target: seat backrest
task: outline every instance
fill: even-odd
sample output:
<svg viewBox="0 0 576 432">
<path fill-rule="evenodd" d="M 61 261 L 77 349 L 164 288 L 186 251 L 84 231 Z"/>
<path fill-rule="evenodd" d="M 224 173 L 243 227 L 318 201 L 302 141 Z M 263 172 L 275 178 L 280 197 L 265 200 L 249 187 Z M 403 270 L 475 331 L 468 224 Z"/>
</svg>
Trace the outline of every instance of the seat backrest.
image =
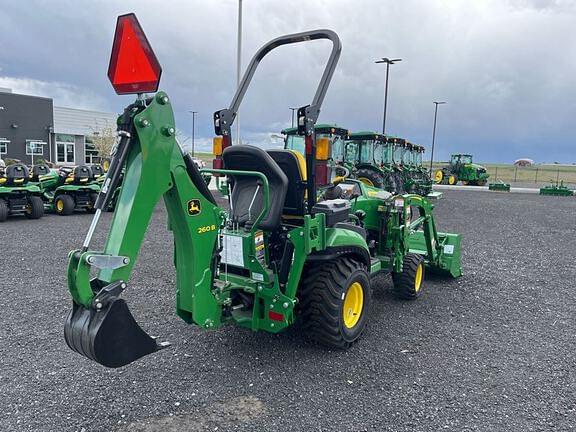
<svg viewBox="0 0 576 432">
<path fill-rule="evenodd" d="M 222 155 L 225 169 L 260 172 L 268 179 L 270 204 L 269 211 L 265 218 L 259 223 L 258 228 L 268 231 L 273 231 L 280 226 L 282 210 L 285 201 L 288 185 L 288 179 L 284 173 L 270 155 L 260 148 L 247 145 L 234 145 L 225 149 Z M 254 222 L 264 207 L 264 199 L 263 186 L 259 188 L 260 180 L 254 176 L 242 176 L 230 175 L 231 185 L 231 217 L 241 226 Z"/>
<path fill-rule="evenodd" d="M 47 165 L 43 164 L 37 164 L 39 165 L 34 165 L 32 168 L 32 173 L 30 179 L 34 182 L 38 182 L 40 177 L 42 176 L 49 175 L 51 171 L 50 172 L 50 168 Z"/>
<path fill-rule="evenodd" d="M 90 167 L 86 165 L 78 165 L 74 170 L 74 183 L 79 184 L 85 184 L 92 180 L 93 178 L 92 171 Z"/>
<path fill-rule="evenodd" d="M 5 186 L 17 186 L 22 185 L 27 183 L 29 179 L 29 170 L 25 165 L 21 164 L 14 164 L 6 167 L 5 175 L 6 179 Z"/>
<path fill-rule="evenodd" d="M 291 150 L 276 150 L 268 150 L 267 152 L 277 164 L 284 173 L 288 179 L 289 185 L 283 207 L 282 214 L 294 216 L 304 216 L 306 205 L 305 201 L 306 183 L 306 171 L 305 160 L 301 154 Z"/>
<path fill-rule="evenodd" d="M 101 165 L 95 164 L 93 165 L 91 165 L 91 167 L 92 175 L 95 177 L 99 177 L 104 175 L 104 171 Z"/>
</svg>

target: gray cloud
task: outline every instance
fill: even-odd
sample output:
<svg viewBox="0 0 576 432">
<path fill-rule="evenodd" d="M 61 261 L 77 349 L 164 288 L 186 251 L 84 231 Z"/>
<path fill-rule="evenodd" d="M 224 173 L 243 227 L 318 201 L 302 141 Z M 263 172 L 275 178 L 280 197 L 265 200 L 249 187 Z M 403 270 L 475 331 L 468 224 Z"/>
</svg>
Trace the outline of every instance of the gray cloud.
<svg viewBox="0 0 576 432">
<path fill-rule="evenodd" d="M 576 33 L 572 29 L 576 13 L 576 1 L 502 0 L 406 0 L 402 2 L 381 0 L 244 0 L 244 67 L 259 45 L 281 34 L 323 27 L 337 30 L 343 42 L 342 57 L 321 114 L 321 121 L 334 121 L 353 130 L 381 128 L 384 68 L 373 61 L 382 56 L 399 56 L 405 60 L 391 68 L 388 131 L 429 146 L 433 111 L 432 101 L 441 99 L 449 102 L 440 109 L 438 136 L 439 156 L 445 158 L 452 151 L 470 151 L 485 161 L 509 161 L 522 155 L 541 161 L 574 161 L 574 119 L 576 92 Z M 189 109 L 198 110 L 199 143 L 210 143 L 212 111 L 228 106 L 235 88 L 236 0 L 159 2 L 142 0 L 121 2 L 27 1 L 5 1 L 0 13 L 3 36 L 0 40 L 0 86 L 18 79 L 27 86 L 13 85 L 14 89 L 50 93 L 53 86 L 56 103 L 71 105 L 75 94 L 80 106 L 117 111 L 130 99 L 115 96 L 105 77 L 116 15 L 131 11 L 136 12 L 163 66 L 162 88 L 169 92 L 175 105 L 179 129 L 186 133 L 190 128 Z M 320 40 L 307 45 L 280 48 L 263 61 L 241 109 L 242 136 L 252 143 L 271 143 L 268 135 L 290 124 L 290 107 L 310 103 L 330 46 Z"/>
</svg>

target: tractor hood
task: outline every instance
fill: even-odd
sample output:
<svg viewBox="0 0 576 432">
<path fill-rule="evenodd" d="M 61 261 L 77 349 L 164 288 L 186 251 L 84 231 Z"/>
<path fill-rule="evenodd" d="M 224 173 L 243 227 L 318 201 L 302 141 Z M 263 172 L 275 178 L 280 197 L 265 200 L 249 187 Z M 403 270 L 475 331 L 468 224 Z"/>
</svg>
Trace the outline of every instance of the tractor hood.
<svg viewBox="0 0 576 432">
<path fill-rule="evenodd" d="M 478 171 L 485 172 L 486 170 L 487 169 L 483 166 L 478 164 L 472 163 L 464 165 L 468 168 L 471 168 L 476 170 Z"/>
</svg>

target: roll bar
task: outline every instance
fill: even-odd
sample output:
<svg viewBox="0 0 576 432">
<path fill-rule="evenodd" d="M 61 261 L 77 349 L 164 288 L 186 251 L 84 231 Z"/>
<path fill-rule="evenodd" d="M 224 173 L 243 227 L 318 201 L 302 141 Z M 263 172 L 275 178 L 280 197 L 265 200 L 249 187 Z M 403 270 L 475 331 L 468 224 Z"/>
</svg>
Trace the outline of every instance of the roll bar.
<svg viewBox="0 0 576 432">
<path fill-rule="evenodd" d="M 245 72 L 229 107 L 215 112 L 214 117 L 215 134 L 230 137 L 232 125 L 235 119 L 237 112 L 257 68 L 262 59 L 270 52 L 279 46 L 320 39 L 329 39 L 332 43 L 332 50 L 315 94 L 311 104 L 298 109 L 298 116 L 299 134 L 311 135 L 326 93 L 341 53 L 341 43 L 339 37 L 333 30 L 321 29 L 287 35 L 276 38 L 261 47 L 252 59 Z"/>
</svg>

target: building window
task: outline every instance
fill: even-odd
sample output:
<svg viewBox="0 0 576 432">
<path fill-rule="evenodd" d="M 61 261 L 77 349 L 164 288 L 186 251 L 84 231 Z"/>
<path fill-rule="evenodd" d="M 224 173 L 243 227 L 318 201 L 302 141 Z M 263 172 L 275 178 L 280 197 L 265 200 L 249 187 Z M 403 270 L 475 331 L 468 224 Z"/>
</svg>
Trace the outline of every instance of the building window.
<svg viewBox="0 0 576 432">
<path fill-rule="evenodd" d="M 0 155 L 4 154 L 8 154 L 7 153 L 8 144 L 10 143 L 10 141 L 4 138 L 0 138 Z"/>
<path fill-rule="evenodd" d="M 75 162 L 75 154 L 74 135 L 57 134 L 55 135 L 56 153 L 56 161 L 59 163 L 71 163 L 71 164 Z"/>
<path fill-rule="evenodd" d="M 99 161 L 98 152 L 94 144 L 94 139 L 91 137 L 85 137 L 85 162 L 89 164 L 91 164 L 95 163 Z"/>
<path fill-rule="evenodd" d="M 47 142 L 36 140 L 26 140 L 26 155 L 43 155 L 43 147 L 46 143 Z"/>
</svg>

